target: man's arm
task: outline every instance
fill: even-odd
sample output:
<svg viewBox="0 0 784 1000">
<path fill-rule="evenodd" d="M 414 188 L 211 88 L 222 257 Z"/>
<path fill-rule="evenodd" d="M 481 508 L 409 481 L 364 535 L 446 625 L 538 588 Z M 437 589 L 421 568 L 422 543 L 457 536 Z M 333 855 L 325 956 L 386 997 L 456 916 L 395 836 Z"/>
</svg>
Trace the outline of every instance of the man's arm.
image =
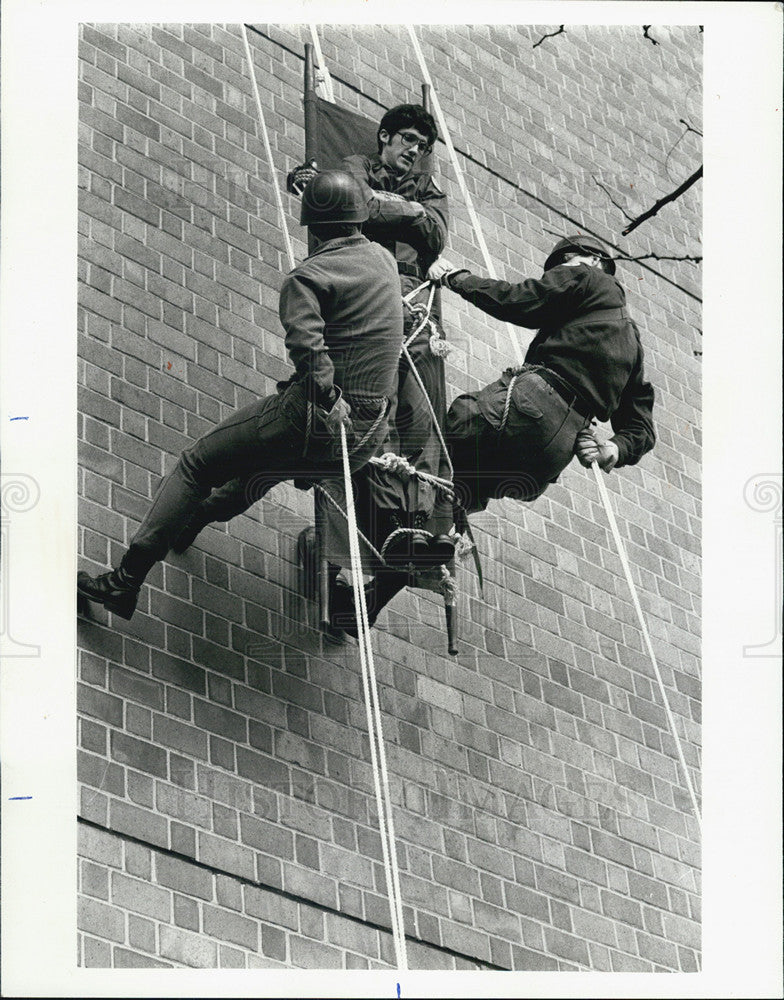
<svg viewBox="0 0 784 1000">
<path fill-rule="evenodd" d="M 588 276 L 586 267 L 556 267 L 545 272 L 541 279 L 527 279 L 518 283 L 479 277 L 466 270 L 457 270 L 448 261 L 439 260 L 428 270 L 428 276 L 453 290 L 482 311 L 502 321 L 533 329 L 556 324 L 572 313 L 580 299 L 580 290 Z"/>
<path fill-rule="evenodd" d="M 449 216 L 447 197 L 428 174 L 427 182 L 419 192 L 417 204 L 421 205 L 423 212 L 414 222 L 410 229 L 412 238 L 408 241 L 417 252 L 429 260 L 435 260 L 445 247 L 448 233 Z"/>
<path fill-rule="evenodd" d="M 654 390 L 652 385 L 643 380 L 642 359 L 623 393 L 618 408 L 610 419 L 614 434 L 611 440 L 618 449 L 617 467 L 636 464 L 642 456 L 653 448 L 656 440 L 652 412 L 654 400 Z"/>
<path fill-rule="evenodd" d="M 320 297 L 325 293 L 301 274 L 292 273 L 287 276 L 281 289 L 279 304 L 279 317 L 286 332 L 285 345 L 299 377 L 310 382 L 314 390 L 316 404 L 329 409 L 334 401 L 334 366 L 330 358 L 324 338 L 324 322 Z"/>
<path fill-rule="evenodd" d="M 342 167 L 355 177 L 366 191 L 370 216 L 363 226 L 363 233 L 372 239 L 382 242 L 392 240 L 410 244 L 417 252 L 436 258 L 446 243 L 448 227 L 448 210 L 446 197 L 429 175 L 425 184 L 421 186 L 416 200 L 406 198 L 401 195 L 371 188 L 367 159 L 356 154 L 343 160 Z"/>
</svg>

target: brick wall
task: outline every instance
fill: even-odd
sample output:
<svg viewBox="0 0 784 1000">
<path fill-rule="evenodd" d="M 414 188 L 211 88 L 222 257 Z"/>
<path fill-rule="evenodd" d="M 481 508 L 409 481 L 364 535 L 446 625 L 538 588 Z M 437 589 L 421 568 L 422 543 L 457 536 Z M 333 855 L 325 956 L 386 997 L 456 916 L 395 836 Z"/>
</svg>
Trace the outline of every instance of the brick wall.
<svg viewBox="0 0 784 1000">
<path fill-rule="evenodd" d="M 430 594 L 406 592 L 382 614 L 375 640 L 411 967 L 694 971 L 700 963 L 700 843 L 662 701 L 592 475 L 575 464 L 532 506 L 505 499 L 472 520 L 486 571 L 483 597 L 469 563 L 460 571 L 462 638 L 459 657 L 446 656 L 441 607 Z M 99 607 L 79 623 L 80 965 L 373 968 L 394 964 L 357 651 L 325 644 L 313 627 L 315 610 L 298 595 L 294 539 L 312 519 L 311 497 L 284 483 L 244 517 L 204 532 L 192 550 L 155 568 L 132 623 L 110 618 Z M 82 25 L 80 44 L 80 306 L 79 310 L 80 562 L 87 570 L 104 570 L 130 540 L 158 483 L 185 444 L 289 373 L 277 312 L 277 290 L 288 267 L 238 25 Z M 418 32 L 499 275 L 536 274 L 556 236 L 578 228 L 603 236 L 623 255 L 699 256 L 700 184 L 624 240 L 619 231 L 700 164 L 701 36 L 696 26 L 659 28 L 655 47 L 637 27 L 573 27 L 534 46 L 553 26 L 419 27 Z M 640 465 L 606 477 L 694 784 L 700 773 L 700 269 L 694 262 L 648 259 L 618 268 L 646 347 L 647 375 L 656 387 L 658 446 Z M 319 30 L 338 100 L 375 119 L 393 103 L 418 98 L 420 74 L 404 29 L 327 25 Z M 302 58 L 307 26 L 256 25 L 249 37 L 274 155 L 276 184 L 303 155 Z M 505 327 L 445 295 L 451 395 L 492 380 L 511 357 Z M 449 258 L 480 272 L 485 269 L 444 146 L 438 146 L 439 178 L 453 202 Z M 283 195 L 296 254 L 305 255 L 295 200 Z"/>
</svg>

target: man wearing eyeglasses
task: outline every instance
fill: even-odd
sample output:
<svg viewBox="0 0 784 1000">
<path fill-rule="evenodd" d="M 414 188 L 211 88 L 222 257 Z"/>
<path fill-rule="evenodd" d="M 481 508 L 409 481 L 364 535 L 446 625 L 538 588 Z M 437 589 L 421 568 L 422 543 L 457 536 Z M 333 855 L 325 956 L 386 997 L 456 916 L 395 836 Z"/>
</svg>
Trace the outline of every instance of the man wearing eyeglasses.
<svg viewBox="0 0 784 1000">
<path fill-rule="evenodd" d="M 347 156 L 340 166 L 358 180 L 368 196 L 369 219 L 362 225 L 363 236 L 386 247 L 396 259 L 402 294 L 407 295 L 427 280 L 427 272 L 445 246 L 448 228 L 447 199 L 429 172 L 428 156 L 438 136 L 435 120 L 422 105 L 400 104 L 386 112 L 377 126 L 377 154 Z M 355 476 L 359 524 L 380 550 L 386 541 L 385 560 L 396 565 L 446 563 L 453 553 L 453 542 L 446 534 L 453 521 L 451 505 L 438 497 L 430 485 L 414 479 L 405 483 L 377 472 L 371 465 Z M 419 471 L 449 479 L 449 465 L 433 423 L 433 416 L 407 357 L 401 356 L 396 404 L 390 410 L 389 436 L 381 450 L 393 452 L 413 462 Z M 407 348 L 443 432 L 446 414 L 444 361 L 431 348 L 430 339 L 433 331 L 426 323 Z M 371 620 L 408 581 L 407 571 L 386 567 L 377 572 L 367 598 Z M 286 178 L 289 192 L 296 194 L 317 171 L 316 163 L 296 167 Z M 435 292 L 430 315 L 442 339 L 439 290 Z M 404 342 L 420 323 L 419 318 L 404 310 Z M 399 528 L 424 528 L 434 536 L 428 542 Z M 430 293 L 426 287 L 413 302 L 426 304 Z M 336 606 L 344 595 L 336 595 Z"/>
</svg>

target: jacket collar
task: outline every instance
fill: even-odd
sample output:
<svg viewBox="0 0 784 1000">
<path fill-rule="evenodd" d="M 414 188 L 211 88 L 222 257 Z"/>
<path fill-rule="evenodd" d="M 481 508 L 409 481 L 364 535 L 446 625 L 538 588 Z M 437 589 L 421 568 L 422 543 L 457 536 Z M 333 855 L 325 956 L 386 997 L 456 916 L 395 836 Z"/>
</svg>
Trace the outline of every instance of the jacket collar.
<svg viewBox="0 0 784 1000">
<path fill-rule="evenodd" d="M 327 252 L 345 246 L 357 245 L 368 242 L 367 238 L 360 233 L 352 236 L 335 238 L 319 245 L 315 250 L 310 253 L 306 259 L 310 259 L 322 253 Z"/>
</svg>

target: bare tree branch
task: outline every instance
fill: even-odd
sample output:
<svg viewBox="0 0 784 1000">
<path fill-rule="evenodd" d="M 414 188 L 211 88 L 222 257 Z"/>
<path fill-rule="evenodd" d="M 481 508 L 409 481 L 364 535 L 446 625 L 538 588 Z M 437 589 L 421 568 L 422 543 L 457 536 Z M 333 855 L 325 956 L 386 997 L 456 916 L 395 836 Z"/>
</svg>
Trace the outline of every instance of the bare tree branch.
<svg viewBox="0 0 784 1000">
<path fill-rule="evenodd" d="M 640 261 L 648 259 L 654 259 L 658 261 L 662 261 L 666 260 L 673 261 L 679 261 L 701 263 L 704 257 L 700 256 L 673 256 L 659 255 L 655 253 L 646 254 L 632 257 L 628 256 L 617 256 L 613 259 L 617 261 Z"/>
<path fill-rule="evenodd" d="M 627 227 L 622 231 L 622 235 L 626 236 L 643 222 L 657 214 L 663 206 L 675 200 L 679 197 L 699 179 L 703 176 L 703 165 L 675 190 L 658 201 L 648 210 L 638 217 Z"/>
<path fill-rule="evenodd" d="M 655 46 L 661 44 L 657 40 L 650 36 L 648 32 L 652 25 L 643 25 L 643 29 L 644 33 L 643 37 L 649 40 Z"/>
<path fill-rule="evenodd" d="M 549 34 L 545 34 L 540 40 L 534 43 L 532 47 L 534 48 L 541 44 L 544 40 L 548 38 L 553 37 L 561 33 L 565 33 L 565 27 L 562 23 L 557 31 Z"/>
<path fill-rule="evenodd" d="M 616 202 L 607 187 L 593 175 L 592 176 L 594 181 L 607 195 L 612 204 L 623 214 L 628 221 L 633 221 L 633 216 L 629 215 L 623 206 Z"/>
<path fill-rule="evenodd" d="M 679 119 L 679 123 L 683 124 L 687 130 L 693 132 L 699 136 L 703 138 L 703 132 L 696 128 L 690 125 L 687 121 L 683 119 Z"/>
<path fill-rule="evenodd" d="M 668 166 L 670 158 L 677 147 L 689 132 L 694 133 L 702 137 L 702 132 L 692 126 L 682 118 L 678 121 L 685 126 L 685 130 L 681 135 L 674 143 L 668 152 L 664 164 L 664 169 L 671 181 L 673 178 L 670 176 Z"/>
</svg>

